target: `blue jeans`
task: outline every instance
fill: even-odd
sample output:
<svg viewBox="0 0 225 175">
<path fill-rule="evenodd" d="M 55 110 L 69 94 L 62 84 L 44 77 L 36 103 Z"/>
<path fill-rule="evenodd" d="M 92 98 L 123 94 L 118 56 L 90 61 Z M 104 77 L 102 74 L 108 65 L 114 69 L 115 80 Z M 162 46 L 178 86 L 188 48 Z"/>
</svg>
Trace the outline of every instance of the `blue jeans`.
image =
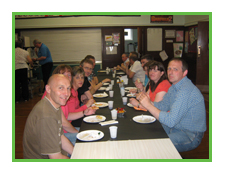
<svg viewBox="0 0 225 175">
<path fill-rule="evenodd" d="M 201 142 L 201 141 L 203 137 L 204 133 L 200 132 L 194 132 L 194 133 L 189 131 L 185 131 L 172 128 L 170 128 L 164 125 L 162 125 L 167 134 L 178 151 L 179 152 L 189 151 L 194 149 L 198 147 Z"/>
<path fill-rule="evenodd" d="M 76 137 L 78 133 L 64 133 L 64 134 L 70 141 L 73 145 L 75 145 L 76 139 L 78 137 Z M 75 130 L 76 128 L 79 132 L 80 128 L 81 127 L 75 127 Z"/>
</svg>

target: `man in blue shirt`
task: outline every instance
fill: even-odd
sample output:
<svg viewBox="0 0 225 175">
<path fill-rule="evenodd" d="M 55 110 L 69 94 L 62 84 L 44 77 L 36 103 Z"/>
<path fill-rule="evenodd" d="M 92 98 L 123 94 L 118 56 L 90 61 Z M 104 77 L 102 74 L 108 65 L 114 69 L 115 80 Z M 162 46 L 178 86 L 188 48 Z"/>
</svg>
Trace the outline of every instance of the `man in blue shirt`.
<svg viewBox="0 0 225 175">
<path fill-rule="evenodd" d="M 203 135 L 206 130 L 206 112 L 205 108 L 204 99 L 200 91 L 186 76 L 188 72 L 188 66 L 184 60 L 175 58 L 170 61 L 168 67 L 167 71 L 169 80 L 172 84 L 166 95 L 164 97 L 162 101 L 153 103 L 149 101 L 151 100 L 145 95 L 147 94 L 142 93 L 137 97 L 142 105 L 161 123 L 164 129 L 179 152 L 188 151 L 196 148 L 201 142 Z"/>
<path fill-rule="evenodd" d="M 39 61 L 40 65 L 41 64 L 43 80 L 44 82 L 44 88 L 47 83 L 50 76 L 51 71 L 53 66 L 53 63 L 50 51 L 46 45 L 40 41 L 36 39 L 33 42 L 33 43 L 35 47 L 35 52 L 38 57 L 39 58 L 33 58 L 33 61 Z M 39 48 L 38 52 L 37 53 L 37 48 Z M 44 90 L 43 91 L 44 93 Z"/>
</svg>

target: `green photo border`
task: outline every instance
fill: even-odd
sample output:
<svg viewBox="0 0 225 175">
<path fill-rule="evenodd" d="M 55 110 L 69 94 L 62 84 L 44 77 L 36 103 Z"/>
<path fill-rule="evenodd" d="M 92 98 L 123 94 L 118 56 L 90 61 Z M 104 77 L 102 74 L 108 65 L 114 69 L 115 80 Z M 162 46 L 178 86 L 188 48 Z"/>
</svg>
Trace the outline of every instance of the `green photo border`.
<svg viewBox="0 0 225 175">
<path fill-rule="evenodd" d="M 212 12 L 12 12 L 12 162 L 212 162 Z M 57 160 L 47 159 L 49 160 L 43 159 L 15 159 L 15 15 L 209 15 L 209 129 L 209 159 L 79 159 Z"/>
</svg>

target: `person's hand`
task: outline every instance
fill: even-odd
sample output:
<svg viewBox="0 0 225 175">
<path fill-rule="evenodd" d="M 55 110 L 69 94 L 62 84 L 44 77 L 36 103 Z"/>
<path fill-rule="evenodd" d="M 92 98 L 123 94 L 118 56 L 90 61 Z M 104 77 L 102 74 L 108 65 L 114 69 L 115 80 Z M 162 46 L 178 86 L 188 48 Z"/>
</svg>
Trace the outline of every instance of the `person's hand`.
<svg viewBox="0 0 225 175">
<path fill-rule="evenodd" d="M 93 109 L 90 107 L 85 110 L 84 111 L 84 115 L 87 115 L 85 116 L 95 114 L 96 110 L 97 109 Z"/>
<path fill-rule="evenodd" d="M 90 99 L 86 102 L 86 106 L 89 107 L 93 104 L 94 104 L 95 100 L 94 99 Z"/>
<path fill-rule="evenodd" d="M 131 64 L 130 63 L 128 60 L 125 64 L 126 68 L 127 67 Z"/>
<path fill-rule="evenodd" d="M 139 102 L 134 98 L 130 98 L 130 100 L 129 100 L 132 105 L 134 106 L 138 106 Z"/>
<path fill-rule="evenodd" d="M 38 48 L 36 47 L 35 46 L 34 50 L 36 53 Z"/>
<path fill-rule="evenodd" d="M 137 81 L 136 79 L 135 84 L 135 86 L 141 91 L 145 90 L 144 89 L 144 87 L 142 83 Z"/>
<path fill-rule="evenodd" d="M 140 103 L 144 108 L 148 109 L 149 105 L 153 105 L 151 103 L 151 101 L 147 94 L 143 92 L 142 92 L 138 94 L 138 97 L 137 97 Z"/>
<path fill-rule="evenodd" d="M 84 94 L 82 95 L 81 96 L 81 101 L 83 104 L 85 100 L 88 100 L 88 97 Z"/>
<path fill-rule="evenodd" d="M 118 64 L 117 69 L 121 70 L 121 66 L 119 65 Z"/>
<path fill-rule="evenodd" d="M 103 80 L 102 83 L 111 82 L 111 81 L 112 80 L 107 78 Z"/>
<path fill-rule="evenodd" d="M 36 58 L 32 58 L 32 61 L 36 61 Z"/>
</svg>

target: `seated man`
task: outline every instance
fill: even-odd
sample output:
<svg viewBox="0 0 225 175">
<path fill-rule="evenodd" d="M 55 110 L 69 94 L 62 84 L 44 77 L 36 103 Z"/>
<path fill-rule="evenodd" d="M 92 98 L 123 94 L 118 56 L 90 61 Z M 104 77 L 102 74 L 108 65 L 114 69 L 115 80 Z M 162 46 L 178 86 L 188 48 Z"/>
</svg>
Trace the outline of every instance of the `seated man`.
<svg viewBox="0 0 225 175">
<path fill-rule="evenodd" d="M 70 91 L 71 87 L 70 82 L 68 78 L 61 74 L 55 74 L 49 78 L 48 83 L 45 88 L 47 93 L 45 97 L 36 104 L 29 115 L 25 126 L 23 140 L 23 149 L 24 153 L 23 154 L 25 159 L 49 159 L 47 158 L 54 159 L 68 159 L 67 154 L 68 152 L 71 156 L 73 150 L 73 146 L 69 140 L 65 137 L 63 133 L 61 113 L 62 113 L 60 106 L 65 105 L 67 101 L 70 96 Z"/>
<path fill-rule="evenodd" d="M 83 87 L 78 88 L 78 97 L 80 102 L 84 104 L 85 104 L 85 101 L 93 98 L 91 91 L 90 93 L 91 86 L 90 82 L 88 80 L 88 76 L 90 76 L 92 72 L 93 68 L 93 62 L 91 60 L 87 59 L 83 59 L 80 64 L 80 67 L 82 67 L 85 73 L 84 82 L 82 86 Z M 83 98 L 84 97 L 86 98 Z"/>
<path fill-rule="evenodd" d="M 149 54 L 147 54 L 141 57 L 141 66 L 143 67 L 144 71 L 146 71 L 144 67 L 145 64 L 150 61 L 154 60 L 154 58 Z M 149 81 L 148 75 L 145 74 L 145 79 L 144 86 L 146 87 Z"/>
<path fill-rule="evenodd" d="M 204 99 L 200 91 L 186 76 L 188 72 L 188 66 L 184 60 L 175 58 L 170 61 L 168 67 L 167 71 L 169 80 L 172 84 L 168 91 L 164 96 L 163 101 L 151 103 L 146 94 L 142 93 L 137 97 L 142 105 L 161 123 L 164 129 L 179 152 L 188 151 L 196 148 L 200 144 L 204 134 L 206 130 L 206 112 L 205 108 Z"/>
<path fill-rule="evenodd" d="M 129 59 L 128 54 L 124 53 L 123 55 L 122 53 L 122 60 L 123 62 L 120 67 L 120 65 L 117 66 L 118 70 L 119 69 L 124 71 L 125 73 L 126 68 L 125 64 L 128 63 L 129 63 Z"/>
<path fill-rule="evenodd" d="M 131 54 L 129 59 L 130 59 L 130 65 L 131 65 L 130 69 L 128 68 L 129 64 L 129 63 L 126 63 L 126 71 L 125 71 L 129 78 L 133 78 L 132 79 L 135 84 L 135 81 L 139 79 L 142 84 L 144 84 L 145 78 L 145 72 L 142 67 L 140 61 L 138 61 L 138 54 L 135 52 Z"/>
<path fill-rule="evenodd" d="M 103 84 L 107 82 L 111 82 L 111 80 L 107 78 L 103 80 L 100 82 L 99 83 L 97 76 L 93 73 L 95 72 L 91 71 L 93 72 L 89 75 L 89 73 L 87 70 L 87 69 L 83 71 L 87 72 L 86 75 L 88 75 L 90 76 L 87 77 L 90 84 L 91 84 L 91 88 L 90 90 L 91 94 L 94 94 L 99 88 L 103 86 Z M 94 71 L 95 63 L 95 57 L 91 55 L 87 55 L 84 59 L 84 60 L 88 59 L 86 60 L 91 60 L 93 63 L 93 69 Z"/>
</svg>

